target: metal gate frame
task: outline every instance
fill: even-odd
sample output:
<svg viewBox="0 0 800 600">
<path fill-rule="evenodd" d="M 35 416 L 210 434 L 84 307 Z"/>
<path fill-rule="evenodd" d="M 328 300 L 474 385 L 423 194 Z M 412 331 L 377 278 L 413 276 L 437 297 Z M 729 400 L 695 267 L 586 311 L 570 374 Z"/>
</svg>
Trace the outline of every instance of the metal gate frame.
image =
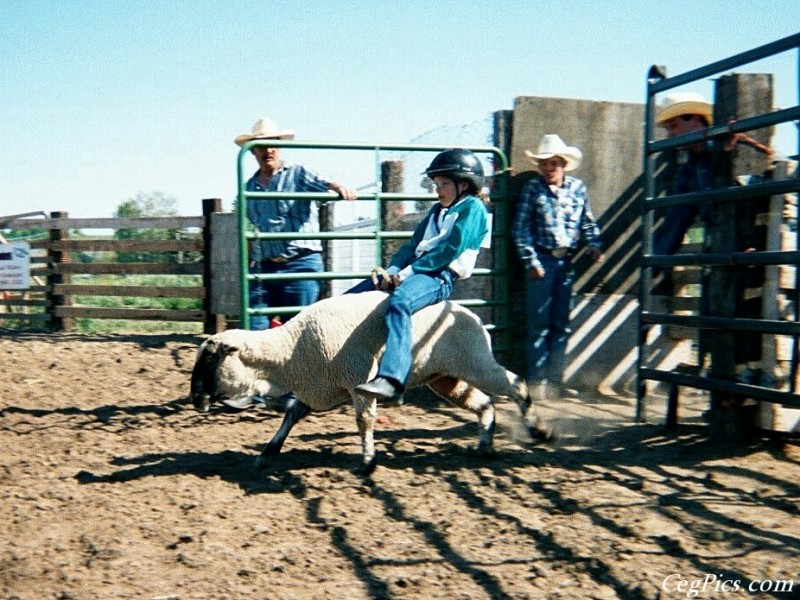
<svg viewBox="0 0 800 600">
<path fill-rule="evenodd" d="M 637 393 L 636 420 L 641 421 L 647 379 L 718 392 L 724 392 L 764 401 L 800 408 L 800 395 L 795 393 L 800 327 L 800 266 L 800 251 L 763 251 L 750 253 L 653 255 L 652 234 L 655 210 L 666 207 L 727 201 L 746 201 L 750 198 L 800 192 L 800 180 L 797 176 L 785 180 L 711 191 L 655 198 L 655 157 L 663 151 L 707 140 L 723 138 L 732 134 L 784 123 L 800 121 L 800 105 L 740 120 L 728 125 L 713 125 L 704 130 L 658 141 L 654 139 L 655 94 L 720 73 L 793 49 L 798 49 L 798 77 L 800 81 L 800 34 L 796 34 L 742 53 L 667 79 L 665 67 L 655 65 L 650 68 L 647 78 L 644 137 L 644 179 L 645 187 L 641 208 L 642 223 L 638 354 L 637 361 Z M 675 315 L 651 311 L 652 267 L 669 267 L 682 265 L 703 266 L 742 265 L 796 265 L 794 305 L 794 322 L 774 320 Z M 652 368 L 645 359 L 648 331 L 652 325 L 677 325 L 697 329 L 726 329 L 792 336 L 793 341 L 790 391 L 784 392 L 765 387 Z M 800 229 L 798 229 L 796 247 L 800 249 Z"/>
<path fill-rule="evenodd" d="M 388 144 L 301 142 L 293 140 L 257 139 L 246 142 L 239 151 L 237 161 L 237 211 L 240 251 L 240 298 L 241 304 L 240 327 L 250 329 L 250 315 L 294 314 L 302 310 L 302 306 L 253 309 L 249 307 L 249 281 L 362 279 L 370 276 L 370 272 L 338 272 L 326 271 L 310 274 L 250 274 L 248 242 L 252 240 L 280 240 L 313 239 L 320 240 L 353 239 L 374 239 L 376 243 L 376 264 L 382 264 L 385 241 L 411 238 L 412 232 L 381 230 L 382 203 L 390 201 L 423 200 L 437 200 L 434 193 L 415 194 L 380 192 L 358 194 L 357 201 L 370 201 L 375 203 L 375 232 L 264 233 L 248 231 L 247 206 L 248 201 L 272 201 L 290 198 L 329 202 L 332 198 L 331 193 L 249 192 L 245 189 L 249 177 L 245 172 L 244 161 L 254 147 L 264 147 L 327 150 L 357 150 L 374 152 L 376 190 L 381 190 L 381 152 L 440 152 L 453 146 L 409 144 Z M 492 146 L 462 146 L 478 154 L 491 154 L 495 172 L 489 175 L 494 183 L 490 195 L 494 206 L 492 226 L 493 267 L 475 269 L 473 276 L 495 277 L 495 297 L 452 300 L 458 304 L 474 307 L 495 307 L 496 322 L 484 324 L 486 329 L 495 335 L 495 353 L 507 352 L 510 347 L 510 318 L 507 227 L 511 205 L 508 161 L 502 150 Z"/>
</svg>

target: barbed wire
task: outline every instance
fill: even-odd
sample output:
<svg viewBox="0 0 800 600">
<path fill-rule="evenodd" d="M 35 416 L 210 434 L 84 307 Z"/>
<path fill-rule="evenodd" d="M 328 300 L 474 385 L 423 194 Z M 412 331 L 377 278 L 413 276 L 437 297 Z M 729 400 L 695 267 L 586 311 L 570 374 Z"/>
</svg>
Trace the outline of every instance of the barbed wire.
<svg viewBox="0 0 800 600">
<path fill-rule="evenodd" d="M 434 145 L 456 148 L 491 144 L 493 127 L 492 114 L 488 115 L 482 119 L 464 124 L 451 124 L 441 125 L 421 133 L 409 140 L 409 144 Z M 404 162 L 404 193 L 416 193 L 425 188 L 423 184 L 425 178 L 421 174 L 427 168 L 436 152 L 412 151 L 394 151 L 386 153 L 386 160 L 400 161 Z M 360 190 L 374 189 L 375 183 L 371 182 L 356 188 Z M 487 162 L 483 167 L 487 173 L 492 171 L 487 157 L 480 157 Z"/>
</svg>

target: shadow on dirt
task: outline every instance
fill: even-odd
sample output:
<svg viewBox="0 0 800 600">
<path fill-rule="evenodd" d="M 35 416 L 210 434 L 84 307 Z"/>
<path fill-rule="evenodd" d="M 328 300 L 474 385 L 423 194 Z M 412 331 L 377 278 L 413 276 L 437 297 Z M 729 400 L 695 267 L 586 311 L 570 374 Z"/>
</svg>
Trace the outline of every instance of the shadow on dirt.
<svg viewBox="0 0 800 600">
<path fill-rule="evenodd" d="M 630 489 L 641 489 L 641 477 L 631 469 L 642 466 L 671 478 L 669 467 L 690 467 L 709 461 L 741 457 L 758 452 L 769 452 L 776 460 L 785 460 L 785 446 L 798 443 L 781 439 L 760 438 L 747 444 L 723 445 L 709 439 L 707 426 L 682 426 L 674 433 L 654 425 L 630 425 L 621 429 L 605 431 L 592 439 L 590 447 L 560 447 L 556 445 L 521 444 L 516 448 L 502 448 L 488 458 L 472 450 L 475 428 L 475 423 L 464 423 L 449 428 L 433 430 L 422 428 L 380 431 L 376 435 L 379 470 L 409 470 L 419 474 L 443 476 L 463 470 L 488 469 L 497 476 L 521 467 L 556 467 L 576 470 L 601 469 L 615 472 L 614 476 L 605 476 Z M 124 482 L 150 476 L 194 475 L 201 478 L 216 477 L 238 485 L 249 494 L 293 491 L 293 475 L 311 469 L 356 471 L 360 462 L 360 453 L 336 450 L 337 443 L 357 440 L 355 432 L 335 431 L 293 434 L 273 465 L 263 472 L 257 472 L 253 463 L 263 445 L 251 445 L 253 452 L 227 451 L 220 453 L 196 452 L 153 454 L 114 460 L 112 464 L 121 468 L 115 472 L 99 475 L 83 471 L 75 476 L 81 483 Z M 791 497 L 800 495 L 800 485 L 761 473 L 755 474 L 742 467 L 741 471 L 767 485 L 781 485 Z M 292 437 L 319 446 L 314 450 L 291 448 Z M 797 508 L 778 502 L 775 507 L 784 510 Z M 738 467 L 724 467 L 729 474 L 734 474 Z M 713 488 L 713 481 L 709 479 L 701 482 Z M 264 443 L 272 433 L 266 429 Z"/>
</svg>

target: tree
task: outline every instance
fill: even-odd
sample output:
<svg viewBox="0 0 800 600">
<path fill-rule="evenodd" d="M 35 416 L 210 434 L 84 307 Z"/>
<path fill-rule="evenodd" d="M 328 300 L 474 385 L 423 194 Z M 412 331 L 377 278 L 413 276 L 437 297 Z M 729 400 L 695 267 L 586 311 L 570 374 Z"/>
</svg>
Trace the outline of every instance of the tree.
<svg viewBox="0 0 800 600">
<path fill-rule="evenodd" d="M 133 198 L 123 201 L 116 209 L 114 216 L 119 218 L 158 217 L 177 216 L 176 199 L 159 191 L 155 191 L 148 194 L 140 192 Z M 115 239 L 124 240 L 158 240 L 179 239 L 181 232 L 177 229 L 143 229 L 127 228 L 116 230 L 114 234 Z M 176 254 L 168 252 L 159 252 L 120 251 L 116 254 L 118 262 L 176 262 Z"/>
</svg>

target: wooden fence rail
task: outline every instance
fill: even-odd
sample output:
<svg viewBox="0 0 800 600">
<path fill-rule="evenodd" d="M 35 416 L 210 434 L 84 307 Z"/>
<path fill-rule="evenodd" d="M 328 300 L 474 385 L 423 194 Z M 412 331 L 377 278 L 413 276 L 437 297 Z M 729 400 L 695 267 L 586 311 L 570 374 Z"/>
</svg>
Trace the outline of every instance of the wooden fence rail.
<svg viewBox="0 0 800 600">
<path fill-rule="evenodd" d="M 10 230 L 46 230 L 48 238 L 31 240 L 31 286 L 25 290 L 0 292 L 0 325 L 63 331 L 73 330 L 75 318 L 201 322 L 205 333 L 214 333 L 225 328 L 226 316 L 211 313 L 209 300 L 211 283 L 209 259 L 212 240 L 209 234 L 211 214 L 221 212 L 221 201 L 217 199 L 203 200 L 203 215 L 198 217 L 70 218 L 63 212 L 50 213 L 50 218 L 38 219 L 23 218 L 4 222 L 3 227 Z M 179 298 L 202 300 L 201 309 L 186 309 L 124 307 L 114 308 L 74 304 L 78 297 Z M 86 229 L 134 230 L 199 230 L 186 239 L 70 239 L 70 231 Z M 90 276 L 113 275 L 198 275 L 199 284 L 191 286 L 166 284 L 152 285 L 93 285 Z M 152 262 L 152 258 L 139 262 L 83 262 L 73 259 L 73 254 L 93 252 L 124 253 L 170 253 L 180 257 L 192 254 L 192 262 Z"/>
</svg>

